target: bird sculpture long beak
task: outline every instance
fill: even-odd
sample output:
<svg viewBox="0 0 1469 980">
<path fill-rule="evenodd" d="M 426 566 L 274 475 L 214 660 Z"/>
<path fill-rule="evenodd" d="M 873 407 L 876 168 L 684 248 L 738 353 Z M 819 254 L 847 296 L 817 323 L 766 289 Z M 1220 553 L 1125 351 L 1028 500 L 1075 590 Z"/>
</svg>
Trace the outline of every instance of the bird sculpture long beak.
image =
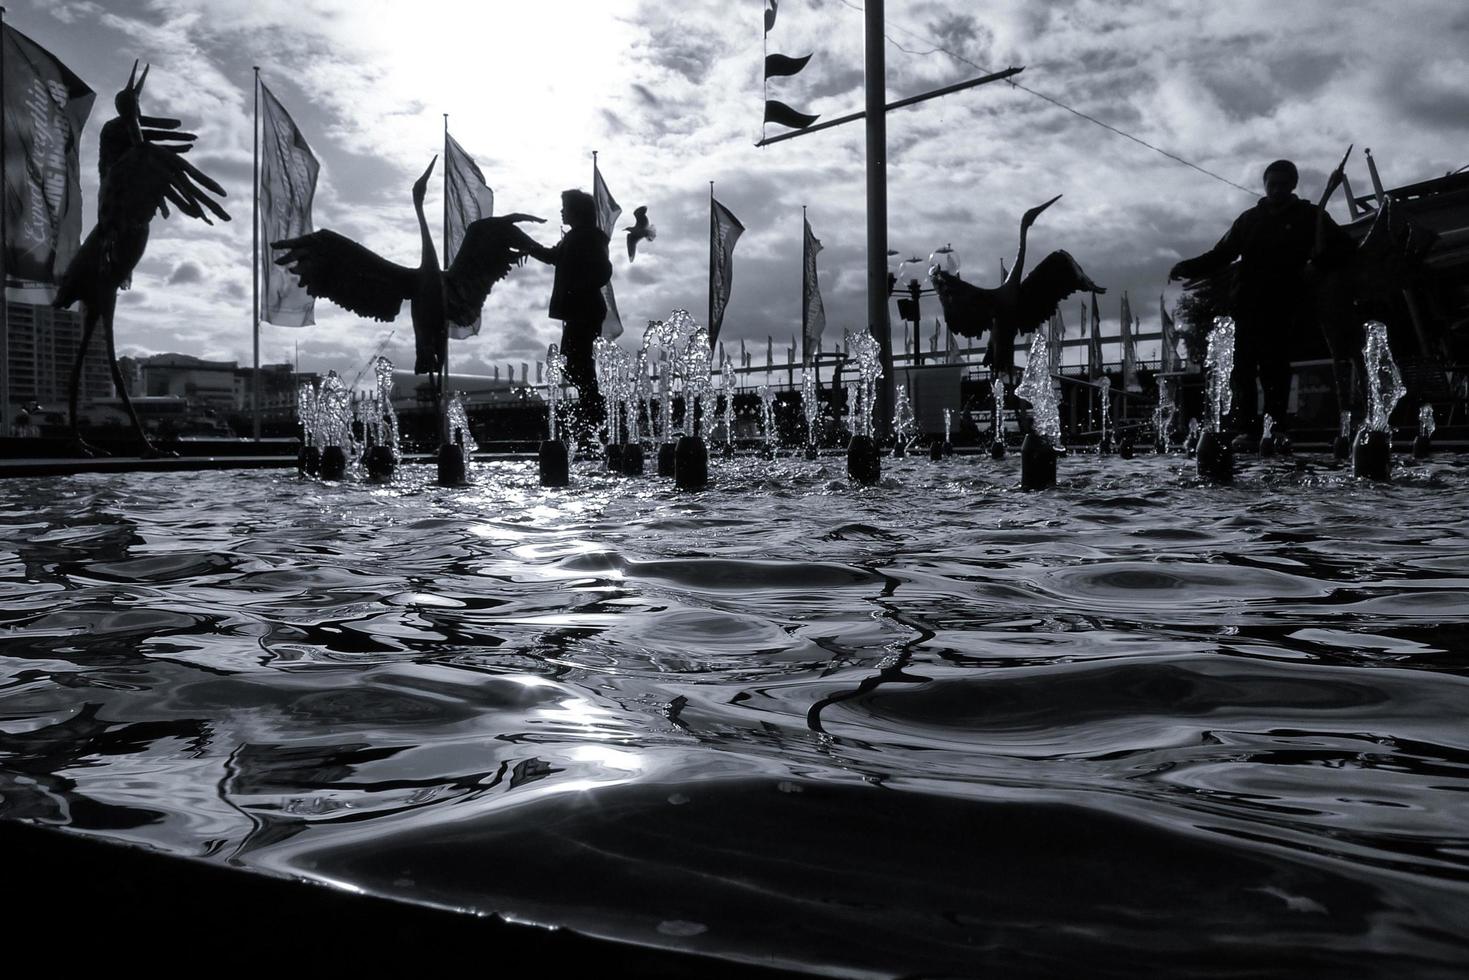
<svg viewBox="0 0 1469 980">
<path fill-rule="evenodd" d="M 141 126 L 141 112 L 139 98 L 147 76 L 150 65 L 145 65 L 141 75 L 137 74 L 139 62 L 135 59 L 126 88 L 127 98 L 120 103 L 120 107 L 125 106 L 123 122 L 129 128 L 134 145 L 141 145 L 144 141 Z"/>
<path fill-rule="evenodd" d="M 426 193 L 426 188 L 437 161 L 437 156 L 436 154 L 424 173 L 413 183 L 413 192 L 415 196 L 415 200 L 420 202 Z"/>
<path fill-rule="evenodd" d="M 1060 199 L 1062 195 L 1058 195 L 1040 205 L 1029 210 L 1025 214 L 1023 220 L 1026 225 L 1032 224 L 1039 216 L 1043 212 Z"/>
</svg>

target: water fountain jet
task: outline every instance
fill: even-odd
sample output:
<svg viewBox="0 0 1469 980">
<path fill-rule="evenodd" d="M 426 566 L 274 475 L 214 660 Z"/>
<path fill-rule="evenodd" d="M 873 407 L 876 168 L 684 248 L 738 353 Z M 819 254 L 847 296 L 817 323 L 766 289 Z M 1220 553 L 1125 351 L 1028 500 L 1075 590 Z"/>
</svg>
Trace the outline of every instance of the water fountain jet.
<svg viewBox="0 0 1469 980">
<path fill-rule="evenodd" d="M 993 407 L 992 438 L 990 450 L 992 458 L 997 460 L 1003 459 L 1006 453 L 1003 418 L 1005 391 L 1004 378 L 996 377 L 991 384 Z"/>
<path fill-rule="evenodd" d="M 708 483 L 708 454 L 706 445 L 700 433 L 701 408 L 712 395 L 712 347 L 707 329 L 698 326 L 686 312 L 676 310 L 671 320 L 678 318 L 689 327 L 679 361 L 684 371 L 685 423 L 689 431 L 676 442 L 674 474 L 676 487 L 681 490 L 695 491 L 704 489 Z"/>
<path fill-rule="evenodd" d="M 1205 366 L 1208 373 L 1206 389 L 1210 406 L 1210 415 L 1205 428 L 1200 435 L 1196 449 L 1198 473 L 1204 479 L 1219 483 L 1232 483 L 1234 467 L 1233 452 L 1222 431 L 1223 419 L 1231 409 L 1232 393 L 1230 383 L 1234 359 L 1235 324 L 1231 317 L 1216 317 L 1208 338 Z"/>
<path fill-rule="evenodd" d="M 1389 348 L 1386 325 L 1380 321 L 1370 321 L 1365 324 L 1364 358 L 1368 388 L 1368 415 L 1354 441 L 1352 459 L 1354 476 L 1379 481 L 1388 481 L 1391 471 L 1391 427 L 1389 422 L 1390 414 L 1406 392 L 1400 373 Z"/>
<path fill-rule="evenodd" d="M 1352 413 L 1347 410 L 1340 413 L 1340 424 L 1339 431 L 1333 442 L 1333 455 L 1336 460 L 1343 461 L 1349 458 L 1351 452 L 1352 436 Z"/>
<path fill-rule="evenodd" d="M 541 442 L 538 448 L 538 469 L 540 485 L 544 487 L 564 487 L 569 485 L 569 456 L 566 445 L 558 436 L 558 411 L 566 361 L 556 344 L 550 344 L 547 352 L 545 375 L 547 383 L 548 419 L 547 438 Z"/>
<path fill-rule="evenodd" d="M 855 334 L 847 332 L 846 341 L 851 357 L 855 360 L 860 381 L 856 386 L 849 386 L 849 419 L 853 433 L 848 448 L 848 476 L 854 482 L 867 485 L 878 483 L 882 474 L 880 454 L 872 432 L 872 416 L 876 382 L 882 377 L 882 369 L 878 357 L 878 342 L 865 330 Z M 855 403 L 851 398 L 855 390 Z"/>
<path fill-rule="evenodd" d="M 1031 431 L 1026 434 L 1021 449 L 1021 485 L 1023 490 L 1039 490 L 1053 488 L 1056 482 L 1057 459 L 1060 454 L 1060 438 L 1059 403 L 1050 370 L 1049 340 L 1046 331 L 1037 329 L 1034 335 L 1021 381 L 1014 393 L 1031 404 Z"/>
<path fill-rule="evenodd" d="M 1414 459 L 1425 459 L 1432 453 L 1431 437 L 1436 428 L 1436 424 L 1432 405 L 1424 402 L 1419 409 L 1419 431 L 1414 440 L 1412 451 Z"/>
</svg>

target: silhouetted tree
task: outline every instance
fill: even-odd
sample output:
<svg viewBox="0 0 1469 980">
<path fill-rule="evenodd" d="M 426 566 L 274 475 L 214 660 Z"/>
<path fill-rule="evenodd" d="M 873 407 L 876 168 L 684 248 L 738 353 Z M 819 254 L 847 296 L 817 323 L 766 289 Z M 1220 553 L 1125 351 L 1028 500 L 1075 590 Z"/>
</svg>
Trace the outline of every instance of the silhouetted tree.
<svg viewBox="0 0 1469 980">
<path fill-rule="evenodd" d="M 1176 307 L 1175 314 L 1178 332 L 1184 343 L 1189 360 L 1197 365 L 1204 362 L 1209 332 L 1212 328 L 1215 317 L 1228 314 L 1227 297 L 1230 277 L 1226 274 L 1189 283 Z"/>
</svg>

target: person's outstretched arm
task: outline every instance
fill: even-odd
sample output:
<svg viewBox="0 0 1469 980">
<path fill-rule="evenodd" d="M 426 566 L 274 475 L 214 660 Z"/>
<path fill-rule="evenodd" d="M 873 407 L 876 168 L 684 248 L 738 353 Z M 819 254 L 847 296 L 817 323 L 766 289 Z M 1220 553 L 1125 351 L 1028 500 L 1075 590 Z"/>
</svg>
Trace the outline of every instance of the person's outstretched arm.
<svg viewBox="0 0 1469 980">
<path fill-rule="evenodd" d="M 1172 267 L 1169 274 L 1169 280 L 1197 278 L 1214 274 L 1228 267 L 1241 253 L 1243 234 L 1242 226 L 1249 211 L 1239 217 L 1215 246 L 1207 252 L 1193 258 L 1181 260 Z"/>
<path fill-rule="evenodd" d="M 527 248 L 524 253 L 546 264 L 556 265 L 559 259 L 560 245 L 548 247 L 535 242 L 533 247 Z"/>
</svg>

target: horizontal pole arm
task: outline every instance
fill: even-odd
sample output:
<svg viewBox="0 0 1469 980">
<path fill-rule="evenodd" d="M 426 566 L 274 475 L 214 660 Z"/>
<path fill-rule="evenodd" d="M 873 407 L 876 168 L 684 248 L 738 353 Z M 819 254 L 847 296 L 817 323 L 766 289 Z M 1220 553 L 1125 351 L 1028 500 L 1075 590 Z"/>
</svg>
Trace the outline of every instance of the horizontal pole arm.
<svg viewBox="0 0 1469 980">
<path fill-rule="evenodd" d="M 885 111 L 891 111 L 990 82 L 1005 79 L 1024 71 L 1024 66 L 1008 68 L 1002 71 L 957 83 L 914 96 L 886 104 Z M 859 111 L 798 130 L 763 139 L 755 144 L 758 148 L 865 118 L 866 111 Z"/>
</svg>

